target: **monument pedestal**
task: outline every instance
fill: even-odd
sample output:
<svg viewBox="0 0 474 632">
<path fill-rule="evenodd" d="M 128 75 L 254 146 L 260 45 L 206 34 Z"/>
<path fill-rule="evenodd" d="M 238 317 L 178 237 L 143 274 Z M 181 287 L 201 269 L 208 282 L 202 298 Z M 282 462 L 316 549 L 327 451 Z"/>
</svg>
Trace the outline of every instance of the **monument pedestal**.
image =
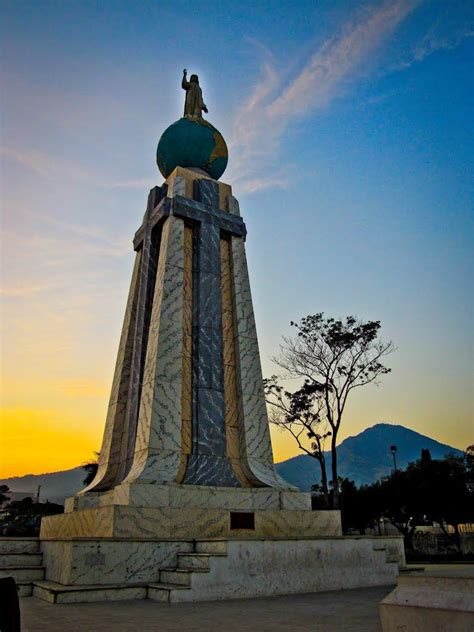
<svg viewBox="0 0 474 632">
<path fill-rule="evenodd" d="M 109 492 L 71 498 L 66 501 L 66 512 L 62 515 L 47 517 L 41 521 L 41 540 L 53 540 L 59 538 L 138 538 L 191 539 L 214 538 L 288 538 L 341 536 L 340 511 L 311 511 L 310 494 L 265 488 L 245 489 L 232 489 L 216 487 L 175 485 L 163 486 L 122 484 Z"/>
</svg>

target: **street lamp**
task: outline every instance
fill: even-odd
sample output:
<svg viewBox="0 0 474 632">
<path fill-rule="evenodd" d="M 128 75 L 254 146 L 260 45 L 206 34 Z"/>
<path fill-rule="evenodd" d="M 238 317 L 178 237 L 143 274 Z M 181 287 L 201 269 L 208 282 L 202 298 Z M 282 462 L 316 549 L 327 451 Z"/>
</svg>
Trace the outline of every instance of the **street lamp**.
<svg viewBox="0 0 474 632">
<path fill-rule="evenodd" d="M 391 453 L 392 453 L 394 465 L 394 472 L 397 472 L 396 455 L 397 450 L 397 446 L 395 445 L 391 445 L 390 448 Z"/>
</svg>

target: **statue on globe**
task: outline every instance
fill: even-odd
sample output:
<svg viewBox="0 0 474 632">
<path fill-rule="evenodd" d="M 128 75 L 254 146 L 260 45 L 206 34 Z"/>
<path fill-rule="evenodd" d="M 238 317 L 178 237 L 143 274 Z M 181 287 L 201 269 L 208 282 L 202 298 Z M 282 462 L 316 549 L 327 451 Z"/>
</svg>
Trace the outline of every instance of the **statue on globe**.
<svg viewBox="0 0 474 632">
<path fill-rule="evenodd" d="M 189 83 L 187 80 L 187 71 L 185 68 L 183 71 L 182 87 L 186 92 L 184 112 L 184 117 L 202 118 L 202 111 L 207 112 L 209 111 L 203 101 L 202 95 L 202 91 L 199 85 L 198 75 L 192 74 Z"/>
</svg>

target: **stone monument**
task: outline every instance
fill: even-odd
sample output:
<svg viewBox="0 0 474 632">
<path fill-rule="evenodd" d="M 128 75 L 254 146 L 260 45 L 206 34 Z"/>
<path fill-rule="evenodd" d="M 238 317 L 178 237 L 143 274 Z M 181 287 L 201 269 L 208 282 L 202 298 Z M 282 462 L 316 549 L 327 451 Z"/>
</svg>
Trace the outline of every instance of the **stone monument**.
<svg viewBox="0 0 474 632">
<path fill-rule="evenodd" d="M 347 542 L 342 547 L 339 511 L 311 511 L 311 494 L 298 491 L 280 477 L 274 466 L 245 251 L 246 228 L 230 185 L 219 181 L 227 165 L 228 151 L 222 134 L 201 116 L 207 111 L 196 74 L 188 81 L 184 70 L 182 86 L 186 91 L 185 116 L 170 126 L 158 142 L 157 163 L 165 182 L 151 189 L 143 221 L 132 240 L 136 254 L 96 477 L 86 489 L 66 501 L 65 514 L 44 518 L 40 531 L 48 585 L 37 585 L 36 595 L 52 600 L 51 591 L 73 601 L 72 586 L 80 596 L 74 600 L 89 600 L 96 585 L 95 598 L 128 598 L 140 581 L 140 596 L 185 600 L 291 592 L 289 583 L 298 590 L 314 590 L 296 577 L 302 575 L 294 560 L 333 555 L 332 568 L 345 561 Z M 206 588 L 193 579 L 193 589 L 186 598 L 175 588 L 187 573 L 209 570 L 209 555 L 227 556 L 233 571 L 223 569 Z M 269 553 L 280 581 L 255 584 L 255 568 L 266 566 Z M 387 567 L 384 561 L 363 585 L 386 581 Z M 325 589 L 359 584 L 346 580 L 326 581 Z M 366 538 L 355 546 L 363 557 L 373 548 Z M 179 566 L 184 557 L 187 567 Z"/>
</svg>

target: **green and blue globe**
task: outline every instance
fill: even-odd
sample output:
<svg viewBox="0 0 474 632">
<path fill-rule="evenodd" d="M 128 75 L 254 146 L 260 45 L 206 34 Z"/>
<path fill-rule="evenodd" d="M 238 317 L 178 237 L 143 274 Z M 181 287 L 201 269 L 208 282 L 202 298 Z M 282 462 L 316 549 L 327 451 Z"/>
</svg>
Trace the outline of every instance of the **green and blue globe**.
<svg viewBox="0 0 474 632">
<path fill-rule="evenodd" d="M 166 129 L 160 138 L 157 149 L 157 164 L 162 175 L 167 178 L 177 166 L 188 168 L 198 168 L 203 170 L 216 180 L 220 178 L 226 169 L 228 158 L 228 150 L 224 139 L 220 132 L 207 121 L 200 119 L 181 118 Z"/>
</svg>

